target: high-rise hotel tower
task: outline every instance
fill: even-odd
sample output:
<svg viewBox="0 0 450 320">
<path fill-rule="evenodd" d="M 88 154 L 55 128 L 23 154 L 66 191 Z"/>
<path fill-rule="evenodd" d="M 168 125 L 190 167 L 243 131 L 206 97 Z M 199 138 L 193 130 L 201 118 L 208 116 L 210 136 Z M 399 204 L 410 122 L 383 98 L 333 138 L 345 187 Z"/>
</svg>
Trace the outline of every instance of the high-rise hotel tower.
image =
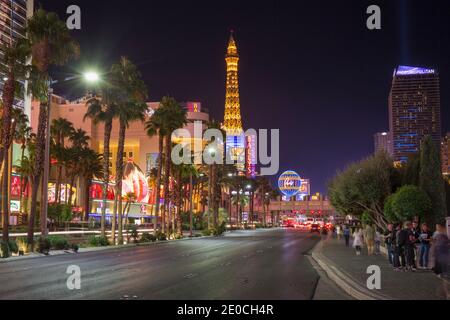
<svg viewBox="0 0 450 320">
<path fill-rule="evenodd" d="M 440 99 L 439 78 L 437 70 L 419 67 L 399 66 L 394 72 L 392 85 L 389 97 L 389 114 L 390 130 L 393 152 L 394 161 L 399 162 L 405 162 L 410 154 L 419 152 L 420 142 L 425 135 L 431 135 L 432 139 L 436 142 L 436 147 L 439 147 L 441 138 Z"/>
<path fill-rule="evenodd" d="M 239 57 L 235 40 L 232 32 L 229 39 L 226 57 L 225 58 L 227 66 L 226 92 L 225 103 L 225 110 L 223 128 L 225 131 L 227 136 L 226 141 L 226 155 L 228 159 L 232 159 L 236 164 L 237 169 L 240 171 L 244 171 L 245 167 L 245 138 L 242 126 L 240 107 L 238 72 Z"/>
<path fill-rule="evenodd" d="M 6 45 L 10 45 L 19 39 L 25 37 L 25 30 L 27 18 L 31 17 L 33 13 L 34 0 L 0 0 L 0 42 L 2 46 Z M 25 98 L 23 99 L 15 99 L 14 103 L 16 107 L 24 108 L 26 114 L 30 117 L 31 111 L 31 98 Z M 0 74 L 0 91 L 3 87 L 4 79 L 5 75 Z M 3 60 L 3 52 L 0 48 L 0 60 Z"/>
</svg>

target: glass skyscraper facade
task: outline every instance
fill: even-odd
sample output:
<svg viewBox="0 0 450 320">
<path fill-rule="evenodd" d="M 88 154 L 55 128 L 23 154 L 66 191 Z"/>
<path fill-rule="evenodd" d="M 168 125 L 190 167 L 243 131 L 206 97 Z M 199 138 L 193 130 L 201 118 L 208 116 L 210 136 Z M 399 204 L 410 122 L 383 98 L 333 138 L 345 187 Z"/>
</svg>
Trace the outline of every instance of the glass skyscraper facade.
<svg viewBox="0 0 450 320">
<path fill-rule="evenodd" d="M 419 152 L 420 142 L 425 135 L 430 135 L 436 143 L 437 148 L 440 144 L 441 138 L 440 99 L 439 74 L 436 70 L 427 68 L 403 66 L 399 66 L 394 72 L 392 85 L 389 97 L 389 111 L 390 131 L 394 161 L 401 162 L 406 161 L 411 154 Z"/>
<path fill-rule="evenodd" d="M 0 61 L 3 61 L 3 52 L 1 47 L 10 45 L 19 39 L 26 36 L 25 34 L 25 30 L 27 18 L 31 16 L 33 12 L 34 0 L 0 0 L 0 41 L 1 45 L 0 50 Z M 18 107 L 24 108 L 28 116 L 30 111 L 30 106 L 25 106 L 25 101 L 30 99 L 15 99 L 15 106 Z M 0 74 L 0 91 L 3 87 L 4 79 L 5 75 Z"/>
</svg>

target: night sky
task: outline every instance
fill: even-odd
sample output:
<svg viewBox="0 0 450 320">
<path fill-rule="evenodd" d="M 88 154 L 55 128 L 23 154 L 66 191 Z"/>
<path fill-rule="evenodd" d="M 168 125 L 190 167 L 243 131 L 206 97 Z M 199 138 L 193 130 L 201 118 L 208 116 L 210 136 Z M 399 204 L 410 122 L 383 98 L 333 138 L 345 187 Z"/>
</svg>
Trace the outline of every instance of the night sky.
<svg viewBox="0 0 450 320">
<path fill-rule="evenodd" d="M 56 12 L 66 20 L 66 8 L 72 4 L 80 5 L 82 12 L 82 30 L 72 32 L 81 45 L 82 56 L 63 70 L 54 70 L 56 77 L 65 72 L 80 72 L 91 66 L 105 71 L 124 54 L 138 65 L 148 86 L 150 101 L 157 101 L 166 94 L 172 95 L 179 101 L 200 100 L 215 119 L 223 121 L 225 89 L 225 52 L 230 29 L 234 30 L 240 56 L 240 75 L 241 110 L 244 128 L 279 128 L 281 136 L 280 173 L 287 169 L 294 169 L 303 177 L 311 179 L 311 192 L 326 192 L 326 182 L 340 168 L 373 152 L 373 133 L 388 130 L 388 96 L 394 69 L 398 64 L 438 68 L 441 80 L 441 101 L 443 132 L 450 131 L 450 0 L 420 0 L 284 1 L 279 0 L 265 1 L 170 1 L 134 0 L 122 1 L 100 0 L 37 0 L 44 9 Z M 366 27 L 366 8 L 372 4 L 380 5 L 382 13 L 382 30 L 369 31 Z M 58 87 L 55 93 L 72 98 L 83 93 L 70 87 Z"/>
</svg>

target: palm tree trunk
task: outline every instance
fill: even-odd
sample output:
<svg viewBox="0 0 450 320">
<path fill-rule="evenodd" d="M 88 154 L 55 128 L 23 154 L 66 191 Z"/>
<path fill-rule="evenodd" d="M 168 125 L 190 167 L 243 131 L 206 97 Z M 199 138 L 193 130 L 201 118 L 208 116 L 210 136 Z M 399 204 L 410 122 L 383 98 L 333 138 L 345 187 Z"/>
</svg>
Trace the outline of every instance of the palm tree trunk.
<svg viewBox="0 0 450 320">
<path fill-rule="evenodd" d="M 86 179 L 85 177 L 85 192 L 84 207 L 85 215 L 84 220 L 87 221 L 88 221 L 89 216 L 90 212 L 90 203 L 89 199 L 90 193 L 90 179 Z"/>
<path fill-rule="evenodd" d="M 118 201 L 116 191 L 115 189 L 114 194 L 114 200 L 112 216 L 111 223 L 112 224 L 111 231 L 111 240 L 113 245 L 117 244 L 116 243 L 116 230 L 117 212 L 117 207 Z"/>
<path fill-rule="evenodd" d="M 19 180 L 20 178 L 19 193 L 20 191 L 19 198 L 20 207 L 19 209 L 19 213 L 22 214 L 22 210 L 23 206 L 22 204 L 23 196 L 22 197 L 24 183 L 23 182 L 23 173 L 22 168 L 24 159 L 25 145 L 26 144 L 22 144 L 21 151 L 21 166 L 20 175 Z"/>
<path fill-rule="evenodd" d="M 45 103 L 40 103 L 38 126 L 36 141 L 35 167 L 35 171 L 33 175 L 32 184 L 32 189 L 31 204 L 29 221 L 27 239 L 29 244 L 33 249 L 34 243 L 34 226 L 37 207 L 37 192 L 38 192 L 41 175 L 43 168 L 45 145 L 45 140 L 47 121 L 47 115 L 49 102 Z"/>
<path fill-rule="evenodd" d="M 118 199 L 118 244 L 121 245 L 123 244 L 123 227 L 122 223 L 123 219 L 122 212 L 123 214 L 122 201 L 122 189 L 123 167 L 123 156 L 125 139 L 126 127 L 125 123 L 121 122 L 119 130 L 119 136 L 117 157 L 116 166 L 116 192 Z"/>
<path fill-rule="evenodd" d="M 110 141 L 112 126 L 112 121 L 106 121 L 104 127 L 104 141 L 103 164 L 103 181 L 102 200 L 101 223 L 101 234 L 104 238 L 106 234 L 106 212 L 107 200 L 109 181 L 109 161 L 110 145 Z"/>
<path fill-rule="evenodd" d="M 2 201 L 3 223 L 3 241 L 7 243 L 9 239 L 9 189 L 9 147 L 12 133 L 11 130 L 11 110 L 14 98 L 14 87 L 15 79 L 13 73 L 9 71 L 8 78 L 4 84 L 2 97 L 3 103 L 3 109 L 2 142 L 1 140 L 3 150 L 2 155 L 3 178 L 2 191 Z"/>
<path fill-rule="evenodd" d="M 190 172 L 189 181 L 189 223 L 190 237 L 194 236 L 193 235 L 193 177 L 192 172 Z"/>
<path fill-rule="evenodd" d="M 218 219 L 219 201 L 219 197 L 218 192 L 220 192 L 217 185 L 217 164 L 213 162 L 212 167 L 212 197 L 213 203 L 212 201 L 213 209 L 213 225 L 216 230 L 218 226 Z"/>
<path fill-rule="evenodd" d="M 160 201 L 161 183 L 161 179 L 163 163 L 163 153 L 164 137 L 160 133 L 159 138 L 159 147 L 158 162 L 157 175 L 155 185 L 155 218 L 154 229 L 154 233 L 156 233 L 160 208 Z"/>
<path fill-rule="evenodd" d="M 72 207 L 73 199 L 73 189 L 75 182 L 75 174 L 72 174 L 70 178 L 69 187 L 69 191 L 68 204 L 71 208 Z"/>
<path fill-rule="evenodd" d="M 164 234 L 167 230 L 168 231 L 166 227 L 166 215 L 168 212 L 170 200 L 169 183 L 170 170 L 171 150 L 171 135 L 167 133 L 166 138 L 166 143 L 165 162 L 165 166 L 164 171 L 165 169 L 164 182 L 164 202 L 162 218 L 162 225 Z"/>
</svg>

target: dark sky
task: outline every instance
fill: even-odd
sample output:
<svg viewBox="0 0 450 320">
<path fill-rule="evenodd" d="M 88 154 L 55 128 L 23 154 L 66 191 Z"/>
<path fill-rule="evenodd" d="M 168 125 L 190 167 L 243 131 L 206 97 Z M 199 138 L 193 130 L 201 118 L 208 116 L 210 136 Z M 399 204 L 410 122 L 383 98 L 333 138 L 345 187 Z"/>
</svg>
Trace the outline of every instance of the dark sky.
<svg viewBox="0 0 450 320">
<path fill-rule="evenodd" d="M 280 174 L 285 169 L 294 169 L 303 177 L 311 179 L 312 191 L 326 192 L 326 181 L 340 168 L 373 152 L 373 136 L 375 132 L 388 130 L 387 100 L 394 68 L 399 64 L 438 68 L 441 79 L 441 100 L 443 131 L 450 131 L 450 0 L 411 0 L 283 1 L 279 0 L 265 1 L 174 1 L 130 0 L 126 1 L 96 0 L 36 0 L 47 10 L 56 11 L 65 20 L 67 5 L 78 4 L 82 11 L 82 29 L 73 33 L 80 43 L 82 52 L 80 59 L 70 64 L 71 71 L 80 71 L 92 65 L 105 70 L 122 55 L 126 55 L 140 67 L 149 89 L 150 101 L 158 101 L 163 95 L 170 94 L 180 101 L 198 99 L 209 109 L 214 118 L 223 121 L 225 86 L 225 51 L 230 29 L 234 29 L 240 55 L 240 84 L 242 117 L 245 128 L 279 128 L 281 132 Z M 380 5 L 382 13 L 382 30 L 371 31 L 366 28 L 366 8 L 372 4 Z M 69 88 L 59 88 L 58 94 L 74 95 L 78 93 Z"/>
</svg>

